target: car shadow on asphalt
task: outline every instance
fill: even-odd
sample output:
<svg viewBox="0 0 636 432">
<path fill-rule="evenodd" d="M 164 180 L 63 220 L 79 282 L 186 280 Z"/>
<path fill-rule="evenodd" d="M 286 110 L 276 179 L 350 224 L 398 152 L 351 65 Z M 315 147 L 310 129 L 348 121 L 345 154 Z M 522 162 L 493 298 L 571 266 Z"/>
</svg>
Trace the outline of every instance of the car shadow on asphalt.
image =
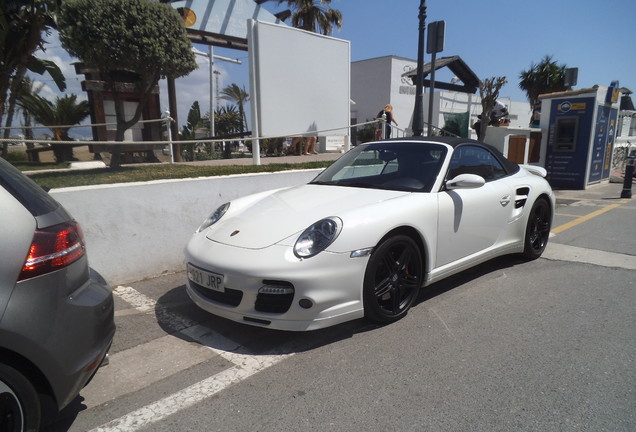
<svg viewBox="0 0 636 432">
<path fill-rule="evenodd" d="M 458 287 L 476 280 L 491 273 L 505 269 L 511 268 L 529 261 L 520 255 L 507 255 L 491 259 L 481 264 L 449 277 L 434 283 L 422 289 L 418 299 L 413 307 L 416 308 L 419 304 L 438 296 Z"/>
<path fill-rule="evenodd" d="M 158 299 L 155 311 L 158 325 L 167 333 L 192 343 L 202 343 L 188 335 L 187 324 L 204 326 L 211 332 L 218 334 L 218 338 L 206 338 L 205 343 L 214 349 L 256 356 L 263 355 L 282 355 L 310 351 L 323 346 L 351 338 L 358 334 L 375 330 L 385 326 L 365 319 L 358 319 L 324 329 L 302 332 L 281 331 L 239 323 L 207 313 L 199 308 L 189 299 L 184 285 L 180 285 L 168 291 Z M 460 286 L 493 272 L 513 267 L 527 261 L 519 256 L 511 255 L 494 259 L 468 270 L 440 281 L 422 289 L 411 313 L 417 313 L 418 305 Z"/>
<path fill-rule="evenodd" d="M 311 350 L 352 336 L 357 333 L 369 331 L 379 326 L 362 319 L 355 320 L 324 329 L 302 332 L 283 331 L 254 326 L 233 321 L 213 315 L 201 309 L 192 302 L 188 296 L 184 285 L 180 285 L 168 291 L 158 299 L 155 312 L 158 325 L 167 333 L 187 341 L 195 343 L 202 343 L 188 336 L 189 328 L 180 328 L 180 321 L 206 327 L 210 333 L 217 333 L 219 337 L 205 338 L 205 342 L 214 349 L 257 356 L 262 355 L 290 354 Z"/>
<path fill-rule="evenodd" d="M 84 403 L 84 398 L 79 394 L 71 403 L 58 413 L 47 413 L 40 430 L 42 432 L 67 432 L 72 426 L 79 414 L 81 412 L 87 409 L 87 407 Z"/>
</svg>

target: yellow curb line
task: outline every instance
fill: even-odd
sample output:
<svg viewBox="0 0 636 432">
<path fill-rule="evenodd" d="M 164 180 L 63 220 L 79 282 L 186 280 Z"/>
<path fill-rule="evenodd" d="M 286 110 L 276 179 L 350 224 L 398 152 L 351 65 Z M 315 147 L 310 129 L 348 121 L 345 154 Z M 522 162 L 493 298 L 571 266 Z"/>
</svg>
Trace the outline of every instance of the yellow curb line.
<svg viewBox="0 0 636 432">
<path fill-rule="evenodd" d="M 588 214 L 554 228 L 550 231 L 554 234 L 558 234 L 564 231 L 598 216 L 616 208 L 627 202 L 627 200 L 624 200 L 619 203 L 610 205 Z"/>
<path fill-rule="evenodd" d="M 559 216 L 566 217 L 577 218 L 582 216 L 580 215 L 570 214 L 562 213 L 555 213 L 555 216 Z"/>
</svg>

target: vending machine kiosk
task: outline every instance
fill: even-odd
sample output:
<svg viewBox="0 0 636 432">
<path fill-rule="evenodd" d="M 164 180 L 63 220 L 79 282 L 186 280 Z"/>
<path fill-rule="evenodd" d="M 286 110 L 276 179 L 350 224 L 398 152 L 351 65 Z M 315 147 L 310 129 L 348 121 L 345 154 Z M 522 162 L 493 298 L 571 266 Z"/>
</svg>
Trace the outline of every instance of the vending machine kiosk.
<svg viewBox="0 0 636 432">
<path fill-rule="evenodd" d="M 620 94 L 617 81 L 608 87 L 599 87 L 541 95 L 541 103 L 542 152 L 545 157 L 545 167 L 547 171 L 547 178 L 552 187 L 559 189 L 586 189 L 591 185 L 609 181 L 612 154 L 616 132 Z"/>
</svg>

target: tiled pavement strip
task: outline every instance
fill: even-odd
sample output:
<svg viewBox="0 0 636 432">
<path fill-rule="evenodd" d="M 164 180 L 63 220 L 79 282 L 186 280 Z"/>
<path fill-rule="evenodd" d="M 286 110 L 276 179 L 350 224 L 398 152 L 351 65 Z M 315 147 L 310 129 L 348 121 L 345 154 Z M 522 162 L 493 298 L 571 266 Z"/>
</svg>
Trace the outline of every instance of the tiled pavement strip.
<svg viewBox="0 0 636 432">
<path fill-rule="evenodd" d="M 98 374 L 92 383 L 82 393 L 88 408 L 94 407 L 113 399 L 140 390 L 169 375 L 174 374 L 216 356 L 228 361 L 228 368 L 220 372 L 155 402 L 149 404 L 96 428 L 91 431 L 132 431 L 147 427 L 216 394 L 233 385 L 284 360 L 303 347 L 299 346 L 280 346 L 274 351 L 261 355 L 251 354 L 248 349 L 209 328 L 172 311 L 131 287 L 119 286 L 114 289 L 114 294 L 133 308 L 133 313 L 155 314 L 158 323 L 170 330 L 170 334 L 112 355 L 110 364 L 103 373 Z M 551 242 L 542 258 L 547 259 L 581 262 L 604 266 L 636 269 L 636 256 L 594 250 L 558 244 Z M 566 230 L 625 204 L 629 200 L 623 200 L 607 205 L 599 204 L 599 209 L 582 216 L 572 216 L 573 220 L 552 228 L 553 235 Z M 147 362 L 143 371 L 129 368 L 131 358 L 153 357 L 152 352 L 161 353 L 159 363 Z M 596 199 L 589 194 L 580 194 L 580 200 Z M 190 344 L 186 340 L 194 341 L 199 344 Z M 124 386 L 120 384 L 125 381 L 130 384 Z"/>
</svg>

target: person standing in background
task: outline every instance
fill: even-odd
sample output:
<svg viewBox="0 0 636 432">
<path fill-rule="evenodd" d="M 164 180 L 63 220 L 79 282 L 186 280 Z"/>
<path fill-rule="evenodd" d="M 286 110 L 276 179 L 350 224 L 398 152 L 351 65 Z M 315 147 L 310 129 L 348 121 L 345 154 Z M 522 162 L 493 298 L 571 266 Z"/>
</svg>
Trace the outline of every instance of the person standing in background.
<svg viewBox="0 0 636 432">
<path fill-rule="evenodd" d="M 392 121 L 397 127 L 398 124 L 394 117 L 393 112 L 393 108 L 391 104 L 386 104 L 384 109 L 379 112 L 377 118 L 385 120 L 385 138 L 390 138 L 391 134 L 391 125 Z"/>
</svg>

